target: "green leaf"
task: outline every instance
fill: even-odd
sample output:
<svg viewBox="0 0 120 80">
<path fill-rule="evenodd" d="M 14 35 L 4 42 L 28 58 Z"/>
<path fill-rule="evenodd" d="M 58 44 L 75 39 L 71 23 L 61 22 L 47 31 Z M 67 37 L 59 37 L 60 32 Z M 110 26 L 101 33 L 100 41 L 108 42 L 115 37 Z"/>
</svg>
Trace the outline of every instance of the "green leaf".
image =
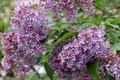
<svg viewBox="0 0 120 80">
<path fill-rule="evenodd" d="M 78 32 L 70 32 L 63 35 L 63 36 L 56 41 L 55 45 L 56 45 L 61 42 L 65 40 L 66 39 L 78 34 Z"/>
<path fill-rule="evenodd" d="M 69 24 L 65 24 L 61 25 L 60 30 L 63 30 L 68 28 L 74 25 L 73 23 L 67 23 Z"/>
<path fill-rule="evenodd" d="M 115 25 L 108 22 L 107 21 L 106 25 L 111 26 L 114 28 L 119 29 L 119 25 Z"/>
<path fill-rule="evenodd" d="M 44 65 L 46 72 L 48 76 L 51 80 L 53 79 L 54 72 L 48 64 L 48 63 L 45 62 Z"/>
<path fill-rule="evenodd" d="M 68 30 L 64 30 L 60 35 L 59 33 L 58 39 L 62 37 L 64 34 L 69 33 L 69 31 Z"/>
<path fill-rule="evenodd" d="M 87 66 L 87 70 L 90 76 L 95 80 L 101 80 L 98 74 L 98 59 L 93 60 L 95 61 L 89 62 L 88 62 L 86 66 Z"/>
<path fill-rule="evenodd" d="M 40 64 L 46 60 L 49 56 L 50 55 L 48 50 L 47 52 L 46 50 L 45 55 L 44 54 L 38 64 Z"/>
<path fill-rule="evenodd" d="M 65 23 L 67 24 L 63 23 L 65 24 L 61 23 L 61 25 L 59 22 L 59 24 L 51 28 L 52 32 L 53 31 L 65 30 L 65 29 L 69 28 L 75 24 L 73 23 Z"/>
<path fill-rule="evenodd" d="M 116 43 L 111 46 L 111 47 L 116 50 L 120 50 L 120 43 Z"/>
<path fill-rule="evenodd" d="M 1 20 L 0 22 L 0 31 L 3 31 L 5 26 L 5 25 Z"/>
<path fill-rule="evenodd" d="M 120 18 L 116 18 L 114 19 L 108 19 L 104 22 L 106 23 L 109 22 L 110 23 L 114 23 L 120 21 Z"/>
<path fill-rule="evenodd" d="M 114 28 L 119 29 L 120 28 L 118 24 L 120 24 L 120 18 L 116 18 L 114 19 L 108 19 L 105 21 L 105 25 L 112 26 Z"/>
<path fill-rule="evenodd" d="M 94 18 L 90 21 L 95 24 L 100 24 L 102 20 L 101 18 Z"/>
</svg>

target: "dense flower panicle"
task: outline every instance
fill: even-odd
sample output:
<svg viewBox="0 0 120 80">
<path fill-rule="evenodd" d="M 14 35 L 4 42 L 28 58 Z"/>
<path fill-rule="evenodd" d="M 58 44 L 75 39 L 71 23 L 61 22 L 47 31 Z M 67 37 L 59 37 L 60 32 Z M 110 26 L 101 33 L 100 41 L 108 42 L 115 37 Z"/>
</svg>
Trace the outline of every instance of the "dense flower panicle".
<svg viewBox="0 0 120 80">
<path fill-rule="evenodd" d="M 53 69 L 53 70 L 57 71 L 57 72 L 60 76 L 64 78 L 68 78 L 68 79 L 72 77 L 73 79 L 76 75 L 77 76 L 82 72 L 86 71 L 86 66 L 87 62 L 89 62 L 95 59 L 96 58 L 100 58 L 102 54 L 105 54 L 109 52 L 109 44 L 106 40 L 105 42 L 104 36 L 105 34 L 104 30 L 104 26 L 102 25 L 98 26 L 100 27 L 94 26 L 93 26 L 84 30 L 80 30 L 78 35 L 77 36 L 77 37 L 72 38 L 72 40 L 65 44 L 64 43 L 60 43 L 65 45 L 60 45 L 60 44 L 53 49 L 52 54 L 49 60 L 50 61 L 50 65 Z"/>
<path fill-rule="evenodd" d="M 3 59 L 2 60 L 2 65 L 4 69 L 4 70 L 8 71 L 12 69 L 15 70 L 15 75 L 18 76 L 26 74 L 30 69 L 30 67 L 36 63 L 39 57 L 40 53 L 42 53 L 42 51 L 46 49 L 45 43 L 41 43 L 44 41 L 45 41 L 48 35 L 49 28 L 45 25 L 45 21 L 47 21 L 47 18 L 45 17 L 45 13 L 44 13 L 42 5 L 35 4 L 31 4 L 27 5 L 23 4 L 21 5 L 19 5 L 15 10 L 13 15 L 11 19 L 11 23 L 12 29 L 16 32 L 8 33 L 7 35 L 3 35 L 2 42 L 3 48 L 5 51 L 5 55 Z"/>
<path fill-rule="evenodd" d="M 78 36 L 77 35 L 76 39 L 73 40 L 73 42 L 68 44 L 64 46 L 61 52 L 59 53 L 58 58 L 60 60 L 60 64 L 63 65 L 64 65 L 68 68 L 73 71 L 82 70 L 84 70 L 86 67 L 86 63 L 90 61 L 94 60 L 94 58 L 98 58 L 103 54 L 104 54 L 108 53 L 109 49 L 109 45 L 108 42 L 104 41 L 104 37 L 105 33 L 103 29 L 101 28 L 105 26 L 101 25 L 99 27 L 93 26 L 84 30 L 80 30 Z"/>
<path fill-rule="evenodd" d="M 75 14 L 77 14 L 77 12 L 81 9 L 83 9 L 88 15 L 93 13 L 93 0 L 44 0 L 46 4 L 45 8 L 51 11 L 53 16 L 53 17 L 57 18 L 55 17 L 59 18 L 60 17 L 59 12 L 62 12 L 66 14 L 66 17 L 68 21 L 70 21 L 74 19 L 75 19 Z"/>
<path fill-rule="evenodd" d="M 30 36 L 35 36 L 34 38 L 39 41 L 40 40 L 42 40 L 46 38 L 47 36 L 47 34 L 49 30 L 45 25 L 45 22 L 47 22 L 47 18 L 46 18 L 44 10 L 42 5 L 38 4 L 34 5 L 36 4 L 30 4 L 28 5 L 22 4 L 20 5 L 16 8 L 15 9 L 14 13 L 11 19 L 11 25 L 14 30 L 17 30 L 18 33 L 18 30 L 20 35 L 28 34 Z"/>
<path fill-rule="evenodd" d="M 17 29 L 25 26 L 30 27 L 32 26 L 33 28 L 33 26 L 37 28 L 38 26 L 39 28 L 39 26 L 43 20 L 44 20 L 45 16 L 44 12 L 41 11 L 43 10 L 42 7 L 43 9 L 42 5 L 38 4 L 40 5 L 36 4 L 36 5 L 31 3 L 29 4 L 23 4 L 25 3 L 18 5 L 15 9 L 13 13 L 13 16 L 11 18 L 11 25 L 13 29 Z"/>
<path fill-rule="evenodd" d="M 2 42 L 3 49 L 5 50 L 5 55 L 3 59 L 2 60 L 2 65 L 4 69 L 4 70 L 8 71 L 12 69 L 16 70 L 15 71 L 15 74 L 18 74 L 19 71 L 19 74 L 21 73 L 20 72 L 24 73 L 24 74 L 29 71 L 31 66 L 37 62 L 37 58 L 42 51 L 45 50 L 45 45 L 35 40 L 33 36 L 31 37 L 32 36 L 20 35 L 16 34 L 18 33 L 12 32 L 14 33 L 10 33 L 7 35 L 3 35 Z M 19 75 L 17 75 L 17 76 L 21 76 Z"/>
</svg>

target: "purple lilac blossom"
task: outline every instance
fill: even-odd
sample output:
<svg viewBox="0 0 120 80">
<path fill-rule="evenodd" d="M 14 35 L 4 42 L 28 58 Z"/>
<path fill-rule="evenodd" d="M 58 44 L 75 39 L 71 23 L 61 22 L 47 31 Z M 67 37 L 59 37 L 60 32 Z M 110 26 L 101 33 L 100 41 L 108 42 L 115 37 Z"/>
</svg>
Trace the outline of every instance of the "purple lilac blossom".
<svg viewBox="0 0 120 80">
<path fill-rule="evenodd" d="M 41 0 L 44 1 L 46 3 L 45 8 L 52 12 L 52 14 L 54 18 L 59 18 L 60 17 L 59 13 L 61 12 L 65 14 L 68 21 L 74 20 L 75 18 L 75 14 L 77 14 L 80 9 L 83 9 L 88 15 L 93 13 L 94 12 L 93 9 L 93 0 Z"/>
<path fill-rule="evenodd" d="M 61 52 L 59 53 L 58 58 L 60 60 L 60 64 L 62 65 L 66 65 L 67 67 L 73 71 L 80 70 L 84 70 L 86 67 L 86 63 L 90 61 L 94 60 L 94 58 L 98 58 L 102 55 L 100 54 L 105 54 L 109 52 L 109 45 L 107 41 L 105 41 L 104 37 L 105 33 L 103 28 L 105 27 L 102 25 L 98 26 L 100 27 L 94 26 L 93 26 L 84 30 L 80 30 L 78 36 L 77 35 L 76 39 L 73 40 L 73 42 L 68 44 L 64 46 Z"/>
<path fill-rule="evenodd" d="M 14 32 L 12 33 L 7 34 L 9 35 L 4 34 L 2 39 L 2 43 L 1 41 L 4 51 L 5 49 L 5 55 L 3 59 L 2 60 L 2 66 L 4 70 L 9 71 L 13 69 L 14 71 L 15 69 L 15 75 L 17 76 L 21 76 L 22 74 L 23 72 L 24 74 L 27 73 L 29 71 L 31 66 L 35 64 L 36 64 L 38 58 L 37 58 L 44 49 L 45 51 L 45 45 L 35 40 L 34 41 L 34 37 L 31 38 L 30 36 L 20 35 L 16 35 L 18 34 Z M 18 73 L 21 74 L 21 75 L 18 75 Z"/>
<path fill-rule="evenodd" d="M 66 42 L 68 43 L 64 43 L 64 42 L 55 47 L 53 50 L 49 60 L 50 66 L 51 66 L 53 70 L 57 71 L 57 72 L 61 77 L 66 78 L 69 80 L 71 78 L 76 78 L 74 77 L 78 76 L 86 71 L 86 66 L 87 62 L 93 61 L 96 58 L 100 58 L 102 54 L 105 54 L 109 52 L 109 44 L 106 40 L 105 42 L 104 36 L 105 34 L 104 30 L 104 26 L 101 24 L 99 27 L 95 26 L 93 26 L 84 30 L 80 30 L 78 35 L 77 36 L 77 37 L 72 38 L 71 41 Z"/>
<path fill-rule="evenodd" d="M 46 49 L 45 43 L 42 43 L 43 40 L 46 40 L 48 33 L 49 30 L 46 25 L 45 27 L 44 21 L 45 17 L 44 12 L 42 14 L 42 8 L 41 10 L 40 6 L 34 7 L 35 6 L 31 4 L 27 5 L 24 4 L 20 5 L 15 9 L 15 10 L 13 15 L 11 19 L 11 25 L 14 31 L 14 32 L 9 33 L 7 34 L 3 34 L 2 43 L 1 41 L 4 51 L 5 51 L 5 55 L 3 59 L 2 60 L 2 68 L 3 66 L 4 70 L 9 71 L 11 70 L 14 71 L 16 76 L 22 76 L 26 74 L 30 69 L 32 65 L 36 64 L 37 61 L 39 57 L 42 52 L 42 51 Z"/>
<path fill-rule="evenodd" d="M 28 34 L 28 36 L 35 36 L 34 38 L 39 41 L 40 40 L 42 40 L 46 38 L 47 37 L 48 29 L 45 24 L 46 21 L 47 23 L 47 17 L 46 19 L 45 13 L 43 7 L 43 5 L 37 4 L 36 5 L 34 4 L 24 5 L 26 4 L 23 4 L 19 5 L 19 6 L 15 8 L 13 15 L 11 19 L 11 25 L 14 30 L 17 30 L 17 32 L 19 31 L 20 36 L 21 34 L 25 35 L 23 34 Z"/>
</svg>

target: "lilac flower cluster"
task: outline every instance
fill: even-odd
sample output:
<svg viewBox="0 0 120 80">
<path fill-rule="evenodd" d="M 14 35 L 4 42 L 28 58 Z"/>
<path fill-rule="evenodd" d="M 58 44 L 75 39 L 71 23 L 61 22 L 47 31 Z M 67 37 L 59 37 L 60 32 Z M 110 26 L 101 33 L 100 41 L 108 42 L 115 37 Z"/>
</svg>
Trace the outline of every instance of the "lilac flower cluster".
<svg viewBox="0 0 120 80">
<path fill-rule="evenodd" d="M 51 11 L 54 18 L 58 17 L 56 18 L 60 17 L 59 12 L 65 13 L 67 20 L 70 21 L 74 19 L 75 18 L 75 14 L 77 14 L 80 9 L 83 9 L 88 15 L 93 13 L 94 12 L 93 9 L 93 0 L 44 0 L 44 1 L 46 4 L 45 8 Z"/>
<path fill-rule="evenodd" d="M 5 55 L 3 59 L 2 60 L 2 65 L 4 69 L 4 70 L 9 71 L 11 70 L 14 71 L 16 76 L 19 76 L 24 75 L 30 70 L 31 66 L 35 64 L 37 61 L 39 56 L 42 51 L 46 49 L 46 48 L 45 44 L 40 41 L 46 40 L 48 33 L 49 29 L 46 27 L 44 23 L 45 17 L 44 13 L 42 13 L 42 7 L 41 7 L 37 5 L 37 6 L 33 4 L 28 4 L 30 5 L 21 4 L 23 5 L 19 5 L 15 10 L 11 20 L 11 25 L 14 31 L 14 32 L 6 34 L 3 35 L 2 42 L 1 41 L 4 51 L 5 49 Z"/>
<path fill-rule="evenodd" d="M 106 40 L 105 42 L 104 36 L 105 34 L 104 30 L 104 26 L 101 24 L 99 27 L 95 26 L 93 26 L 84 30 L 80 30 L 78 35 L 72 40 L 72 42 L 68 41 L 70 42 L 67 44 L 62 45 L 62 46 L 60 45 L 56 47 L 53 50 L 52 54 L 49 60 L 50 60 L 50 65 L 53 69 L 53 70 L 57 71 L 57 72 L 60 76 L 65 78 L 74 77 L 81 73 L 82 72 L 86 71 L 86 66 L 87 62 L 89 62 L 95 59 L 95 58 L 99 58 L 102 54 L 105 54 L 109 52 L 109 44 Z"/>
<path fill-rule="evenodd" d="M 47 21 L 44 10 L 42 5 L 38 4 L 36 4 L 36 6 L 32 4 L 28 5 L 22 4 L 24 5 L 20 5 L 16 8 L 15 9 L 14 14 L 11 19 L 11 25 L 13 29 L 19 31 L 20 35 L 23 34 L 29 34 L 29 36 L 34 36 L 38 41 L 41 40 L 45 39 L 47 37 L 48 29 L 45 25 L 46 20 Z"/>
<path fill-rule="evenodd" d="M 58 58 L 60 60 L 60 64 L 63 65 L 65 65 L 73 71 L 80 70 L 81 70 L 85 69 L 86 63 L 90 61 L 94 60 L 94 58 L 99 58 L 101 54 L 103 54 L 108 53 L 109 49 L 109 47 L 108 42 L 105 42 L 104 39 L 105 32 L 104 31 L 102 28 L 105 26 L 101 25 L 99 27 L 95 26 L 93 26 L 84 30 L 79 31 L 79 33 L 75 40 L 73 42 L 68 44 L 64 46 L 61 52 L 59 53 Z"/>
<path fill-rule="evenodd" d="M 108 62 L 105 66 L 108 73 L 114 77 L 115 77 L 116 80 L 120 80 L 120 57 L 118 55 L 112 54 L 108 54 L 110 55 L 106 55 L 107 61 Z"/>
</svg>

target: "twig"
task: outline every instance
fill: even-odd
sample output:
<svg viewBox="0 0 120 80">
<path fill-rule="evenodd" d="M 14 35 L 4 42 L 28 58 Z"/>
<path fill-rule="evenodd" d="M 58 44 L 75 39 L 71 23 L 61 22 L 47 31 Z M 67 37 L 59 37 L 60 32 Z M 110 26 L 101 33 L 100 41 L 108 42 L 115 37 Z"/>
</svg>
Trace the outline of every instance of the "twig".
<svg viewBox="0 0 120 80">
<path fill-rule="evenodd" d="M 106 11 L 100 8 L 94 4 L 92 5 L 94 6 L 98 9 L 104 14 L 106 13 Z"/>
<path fill-rule="evenodd" d="M 31 69 L 35 72 L 36 72 L 37 75 L 40 79 L 41 77 L 38 72 L 37 72 L 33 66 L 31 66 Z"/>
</svg>

